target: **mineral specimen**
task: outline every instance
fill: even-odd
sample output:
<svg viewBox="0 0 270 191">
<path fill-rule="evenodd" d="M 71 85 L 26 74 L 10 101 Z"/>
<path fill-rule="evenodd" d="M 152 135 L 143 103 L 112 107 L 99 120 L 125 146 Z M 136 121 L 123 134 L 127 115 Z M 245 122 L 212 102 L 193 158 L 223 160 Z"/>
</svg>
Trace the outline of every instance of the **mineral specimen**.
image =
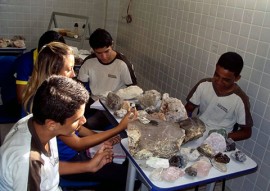
<svg viewBox="0 0 270 191">
<path fill-rule="evenodd" d="M 181 148 L 180 150 L 180 154 L 184 156 L 186 156 L 187 160 L 190 161 L 194 161 L 198 159 L 200 155 L 200 154 L 197 149 L 187 148 Z"/>
<path fill-rule="evenodd" d="M 180 169 L 176 167 L 170 167 L 168 168 L 163 170 L 161 174 L 163 180 L 170 182 L 174 182 L 176 180 L 180 177 L 184 175 L 186 173 Z"/>
<path fill-rule="evenodd" d="M 212 129 L 214 130 L 210 130 L 208 133 L 208 135 L 209 135 L 214 132 L 221 134 L 226 140 L 227 138 L 227 131 L 224 129 Z"/>
<path fill-rule="evenodd" d="M 169 163 L 171 167 L 172 166 L 180 168 L 185 168 L 188 162 L 186 158 L 186 157 L 179 155 L 175 155 L 173 156 L 169 159 Z"/>
<path fill-rule="evenodd" d="M 145 117 L 138 117 L 138 118 L 141 123 L 146 124 L 150 123 L 150 120 Z"/>
<path fill-rule="evenodd" d="M 198 151 L 205 156 L 209 158 L 213 158 L 215 154 L 215 153 L 211 145 L 207 144 L 203 144 L 197 148 Z"/>
<path fill-rule="evenodd" d="M 220 163 L 216 161 L 213 159 L 211 161 L 212 166 L 218 170 L 222 172 L 227 172 L 227 168 L 226 164 L 222 163 Z"/>
<path fill-rule="evenodd" d="M 145 109 L 152 106 L 153 107 L 155 108 L 153 109 L 157 109 L 160 103 L 161 99 L 161 95 L 158 91 L 154 90 L 147 90 L 149 91 L 144 91 L 146 92 L 142 95 L 138 96 L 138 100 L 139 104 L 144 108 L 142 109 Z"/>
<path fill-rule="evenodd" d="M 153 168 L 167 168 L 169 167 L 169 163 L 168 159 L 165 159 L 157 157 L 151 157 L 147 159 L 146 162 L 147 165 Z"/>
<path fill-rule="evenodd" d="M 143 93 L 143 91 L 140 87 L 136 86 L 129 86 L 129 87 L 121 89 L 116 92 L 117 95 L 123 99 L 132 99 L 137 97 Z"/>
<path fill-rule="evenodd" d="M 183 143 L 187 143 L 188 142 L 199 138 L 203 136 L 203 134 L 206 130 L 206 128 L 204 124 L 200 119 L 196 117 L 191 117 L 193 118 L 188 118 L 179 122 L 180 128 L 184 129 L 185 131 L 185 135 L 186 135 L 184 140 Z"/>
<path fill-rule="evenodd" d="M 183 140 L 185 136 L 185 131 L 177 126 L 178 124 L 160 120 L 156 119 L 154 120 L 158 122 L 158 124 L 152 124 L 150 123 L 146 124 L 142 124 L 139 120 L 135 120 L 129 123 L 127 130 L 129 150 L 131 154 L 136 158 L 138 152 L 144 149 L 148 152 L 152 153 L 154 157 L 169 158 L 174 155 L 178 152 Z"/>
<path fill-rule="evenodd" d="M 189 175 L 189 176 L 193 176 L 193 177 L 197 176 L 197 169 L 191 166 L 189 168 L 188 166 L 185 170 L 185 173 Z"/>
<path fill-rule="evenodd" d="M 238 151 L 231 153 L 231 156 L 237 161 L 242 162 L 246 161 L 246 155 L 241 151 Z"/>
<path fill-rule="evenodd" d="M 153 153 L 145 149 L 143 149 L 139 151 L 133 155 L 134 157 L 135 158 L 140 160 L 145 159 L 147 159 L 153 156 Z"/>
<path fill-rule="evenodd" d="M 121 109 L 114 112 L 114 115 L 120 118 L 122 118 L 127 114 L 127 110 L 126 109 L 122 109 L 121 107 Z"/>
<path fill-rule="evenodd" d="M 180 122 L 178 121 L 184 120 L 188 118 L 186 110 L 180 99 L 169 97 L 169 94 L 165 93 L 163 96 L 160 108 L 160 112 L 164 113 L 165 117 L 167 121 L 176 122 Z"/>
<path fill-rule="evenodd" d="M 162 168 L 156 168 L 158 169 L 154 169 L 149 176 L 150 179 L 154 181 L 161 181 L 162 179 L 161 175 L 164 169 Z"/>
<path fill-rule="evenodd" d="M 165 121 L 166 121 L 165 115 L 163 113 L 159 112 L 156 112 L 152 113 L 149 115 L 155 119 L 159 119 Z"/>
<path fill-rule="evenodd" d="M 219 153 L 214 156 L 215 161 L 221 163 L 225 163 L 226 164 L 230 162 L 230 158 L 225 154 Z"/>
<path fill-rule="evenodd" d="M 226 151 L 225 149 L 226 152 L 230 151 L 234 151 L 236 148 L 236 144 L 233 139 L 229 138 L 227 139 L 226 140 Z"/>
<path fill-rule="evenodd" d="M 107 96 L 106 103 L 109 108 L 115 111 L 116 110 L 117 110 L 121 109 L 123 102 L 123 98 L 122 100 L 119 96 L 112 92 L 109 92 Z"/>
<path fill-rule="evenodd" d="M 224 137 L 221 134 L 214 132 L 210 134 L 203 143 L 206 144 L 210 145 L 213 150 L 214 154 L 217 154 L 219 152 L 224 152 L 226 149 L 226 142 Z"/>
<path fill-rule="evenodd" d="M 197 170 L 197 176 L 202 177 L 206 177 L 208 174 L 212 166 L 209 160 L 208 159 L 203 157 L 204 158 L 202 158 L 198 161 L 193 164 L 192 167 L 196 168 Z"/>
</svg>

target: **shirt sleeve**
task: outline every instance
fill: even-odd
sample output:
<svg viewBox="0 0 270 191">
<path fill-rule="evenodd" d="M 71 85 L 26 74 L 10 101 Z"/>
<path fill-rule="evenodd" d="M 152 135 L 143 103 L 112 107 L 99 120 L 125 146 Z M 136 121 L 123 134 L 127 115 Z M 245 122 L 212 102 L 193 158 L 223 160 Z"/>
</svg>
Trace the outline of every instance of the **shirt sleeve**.
<svg viewBox="0 0 270 191">
<path fill-rule="evenodd" d="M 23 84 L 23 85 L 27 84 L 28 81 L 30 76 L 32 75 L 33 67 L 33 56 L 32 52 L 29 52 L 22 55 L 15 60 L 17 68 L 16 73 L 16 84 Z"/>
<path fill-rule="evenodd" d="M 127 85 L 133 85 L 133 83 L 131 75 L 129 70 L 126 64 L 125 63 L 123 69 L 122 67 L 121 77 L 121 81 L 122 81 Z"/>
<path fill-rule="evenodd" d="M 88 82 L 89 80 L 89 72 L 87 68 L 87 64 L 86 63 L 82 65 L 79 71 L 78 76 L 77 78 L 79 78 L 77 79 L 83 82 Z"/>
</svg>

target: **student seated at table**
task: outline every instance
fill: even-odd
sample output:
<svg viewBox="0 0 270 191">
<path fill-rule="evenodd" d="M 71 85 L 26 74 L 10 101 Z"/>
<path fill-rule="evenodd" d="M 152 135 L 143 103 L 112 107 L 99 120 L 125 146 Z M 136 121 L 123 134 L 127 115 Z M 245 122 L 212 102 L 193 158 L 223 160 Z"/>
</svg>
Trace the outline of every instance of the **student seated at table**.
<svg viewBox="0 0 270 191">
<path fill-rule="evenodd" d="M 91 89 L 91 98 L 89 103 L 86 107 L 86 113 L 87 119 L 86 127 L 101 130 L 105 130 L 103 129 L 110 125 L 110 124 L 102 111 L 91 109 L 90 110 L 90 106 L 93 102 L 95 100 L 101 96 L 104 95 L 110 91 L 116 91 L 120 89 L 128 86 L 137 84 L 137 80 L 134 71 L 133 66 L 124 55 L 118 52 L 113 49 L 113 40 L 109 32 L 103 29 L 97 28 L 91 35 L 89 41 L 90 46 L 93 50 L 93 52 L 90 56 L 86 57 L 79 71 L 78 79 Z"/>
<path fill-rule="evenodd" d="M 63 37 L 58 33 L 54 31 L 46 31 L 40 38 L 38 43 L 38 47 L 30 51 L 23 54 L 16 59 L 17 70 L 16 73 L 16 84 L 17 98 L 19 103 L 21 104 L 22 102 L 22 98 L 23 92 L 25 89 L 29 79 L 31 77 L 34 66 L 34 64 L 37 58 L 39 52 L 43 46 L 51 42 L 60 42 L 65 43 L 65 41 Z"/>
<path fill-rule="evenodd" d="M 60 191 L 59 184 L 59 164 L 56 137 L 60 135 L 65 136 L 71 136 L 85 121 L 84 114 L 85 105 L 89 98 L 89 94 L 82 85 L 71 79 L 61 76 L 53 76 L 42 83 L 36 92 L 33 102 L 33 113 L 23 118 L 15 124 L 5 138 L 3 145 L 0 148 L 0 190 L 10 191 L 35 190 Z M 105 145 L 95 157 L 91 160 L 81 165 L 90 172 L 94 173 L 112 160 L 112 151 Z M 63 163 L 60 168 L 60 174 L 65 168 L 66 172 L 74 166 Z"/>
<path fill-rule="evenodd" d="M 236 83 L 241 77 L 240 73 L 241 73 L 244 63 L 242 57 L 238 54 L 234 52 L 227 52 L 222 54 L 216 64 L 216 68 L 213 77 L 204 79 L 198 82 L 191 90 L 187 97 L 187 102 L 185 107 L 190 116 L 197 107 L 199 110 L 199 118 L 205 123 L 207 130 L 205 134 L 212 129 L 219 129 L 223 128 L 228 132 L 228 137 L 233 139 L 234 141 L 238 141 L 250 138 L 252 131 L 253 122 L 250 110 L 250 105 L 248 96 L 244 92 Z M 233 129 L 237 127 L 237 131 Z"/>
<path fill-rule="evenodd" d="M 85 181 L 97 181 L 101 182 L 99 190 L 106 190 L 111 189 L 118 190 L 122 190 L 125 188 L 125 184 L 127 172 L 127 165 L 125 162 L 123 165 L 110 163 L 95 172 L 88 171 L 88 168 L 84 166 L 91 160 L 87 154 L 86 150 L 90 147 L 94 146 L 105 141 L 105 145 L 111 149 L 111 142 L 106 140 L 118 134 L 126 128 L 129 121 L 130 111 L 122 120 L 117 127 L 110 130 L 99 133 L 96 133 L 82 126 L 76 130 L 74 134 L 68 136 L 60 135 L 57 138 L 58 148 L 60 163 L 60 174 L 66 179 Z M 74 66 L 74 56 L 72 48 L 71 48 L 65 44 L 57 42 L 53 42 L 48 44 L 41 49 L 31 78 L 26 89 L 23 103 L 26 110 L 31 114 L 32 100 L 35 95 L 36 90 L 44 80 L 54 74 L 65 76 L 71 78 L 75 76 L 73 68 Z M 137 115 L 135 111 L 135 117 Z"/>
</svg>

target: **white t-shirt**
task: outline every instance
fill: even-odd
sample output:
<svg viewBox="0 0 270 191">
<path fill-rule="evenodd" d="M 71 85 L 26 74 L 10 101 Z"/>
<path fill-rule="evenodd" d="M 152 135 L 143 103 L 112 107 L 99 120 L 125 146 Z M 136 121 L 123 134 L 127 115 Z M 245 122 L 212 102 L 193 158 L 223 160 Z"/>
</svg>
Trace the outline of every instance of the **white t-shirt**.
<svg viewBox="0 0 270 191">
<path fill-rule="evenodd" d="M 3 144 L 0 149 L 0 180 L 0 190 L 11 191 L 20 191 L 28 189 L 29 173 L 30 158 L 31 142 L 32 138 L 39 141 L 36 136 L 31 134 L 28 127 L 28 122 L 32 115 L 28 115 L 15 124 L 7 135 L 5 139 Z M 41 166 L 40 173 L 38 172 L 40 180 L 40 191 L 58 191 L 62 189 L 59 186 L 59 165 L 58 152 L 57 148 L 56 137 L 50 140 L 49 144 L 51 152 L 51 156 L 47 156 L 43 153 L 41 153 L 41 158 L 43 159 L 43 163 Z"/>
<path fill-rule="evenodd" d="M 224 128 L 227 132 L 231 132 L 233 130 L 233 126 L 237 123 L 240 125 L 253 125 L 253 123 L 250 112 L 248 98 L 245 93 L 244 93 L 237 84 L 234 91 L 228 95 L 224 96 L 217 96 L 217 95 L 213 87 L 211 79 L 205 79 L 196 85 L 189 94 L 186 101 L 193 103 L 195 105 L 199 106 L 199 117 L 205 124 L 208 130 Z"/>
<path fill-rule="evenodd" d="M 107 64 L 103 64 L 95 57 L 86 58 L 85 62 L 84 62 L 79 71 L 78 79 L 83 82 L 89 82 L 89 86 L 91 90 L 92 95 L 96 96 L 103 95 L 111 91 L 116 91 L 123 88 L 127 87 L 129 85 L 134 85 L 136 82 L 136 78 L 131 64 L 125 62 L 122 58 L 124 57 L 118 52 L 116 57 L 111 63 Z"/>
</svg>

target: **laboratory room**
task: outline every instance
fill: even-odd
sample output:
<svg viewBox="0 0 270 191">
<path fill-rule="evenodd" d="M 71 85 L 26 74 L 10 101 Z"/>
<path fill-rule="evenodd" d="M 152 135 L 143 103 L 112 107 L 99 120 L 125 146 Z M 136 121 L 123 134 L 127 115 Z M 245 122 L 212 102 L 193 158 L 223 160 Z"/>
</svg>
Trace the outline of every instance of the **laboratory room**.
<svg viewBox="0 0 270 191">
<path fill-rule="evenodd" d="M 255 1 L 251 0 L 112 0 L 42 0 L 0 0 L 0 75 L 0 190 L 88 190 L 105 191 L 110 190 L 143 191 L 147 190 L 158 191 L 172 190 L 194 191 L 265 191 L 270 190 L 270 21 L 270 0 Z M 52 90 L 42 93 L 45 88 L 54 88 Z M 18 177 L 18 172 L 26 174 Z"/>
</svg>

